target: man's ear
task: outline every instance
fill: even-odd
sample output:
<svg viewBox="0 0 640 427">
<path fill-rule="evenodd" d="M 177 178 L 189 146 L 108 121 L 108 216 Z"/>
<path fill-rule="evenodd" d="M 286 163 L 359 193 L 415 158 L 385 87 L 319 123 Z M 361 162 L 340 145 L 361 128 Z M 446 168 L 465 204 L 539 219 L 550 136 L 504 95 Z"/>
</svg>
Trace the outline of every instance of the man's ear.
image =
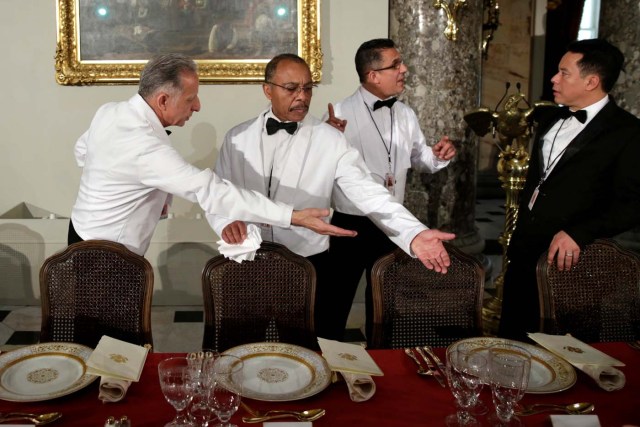
<svg viewBox="0 0 640 427">
<path fill-rule="evenodd" d="M 271 85 L 267 84 L 268 83 L 263 83 L 262 88 L 263 86 L 263 91 L 266 97 L 270 100 L 272 99 L 271 89 Z"/>
<path fill-rule="evenodd" d="M 599 75 L 595 74 L 591 74 L 587 76 L 586 83 L 586 87 L 585 85 L 586 90 L 590 91 L 598 88 L 601 87 L 601 80 Z"/>
<path fill-rule="evenodd" d="M 168 102 L 169 101 L 169 97 L 167 93 L 161 91 L 154 97 L 154 101 L 157 107 L 158 108 L 162 111 L 166 111 Z"/>
</svg>

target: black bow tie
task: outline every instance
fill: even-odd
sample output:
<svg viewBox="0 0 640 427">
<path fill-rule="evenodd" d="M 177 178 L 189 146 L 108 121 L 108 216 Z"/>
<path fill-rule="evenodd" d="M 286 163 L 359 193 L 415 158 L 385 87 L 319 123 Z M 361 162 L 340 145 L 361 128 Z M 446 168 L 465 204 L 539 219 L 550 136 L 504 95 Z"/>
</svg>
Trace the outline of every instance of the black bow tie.
<svg viewBox="0 0 640 427">
<path fill-rule="evenodd" d="M 171 135 L 172 131 L 168 130 L 165 129 L 165 131 L 167 135 Z"/>
<path fill-rule="evenodd" d="M 374 103 L 373 108 L 374 111 L 378 109 L 387 106 L 385 107 L 391 108 L 393 105 L 397 100 L 398 99 L 394 97 L 383 101 L 382 100 L 378 100 Z"/>
<path fill-rule="evenodd" d="M 568 107 L 561 107 L 560 116 L 563 119 L 567 119 L 573 116 L 579 121 L 584 124 L 587 118 L 587 114 L 586 110 L 571 111 Z"/>
<path fill-rule="evenodd" d="M 268 118 L 266 125 L 266 130 L 268 135 L 272 135 L 278 131 L 278 130 L 283 129 L 290 134 L 293 135 L 297 129 L 298 123 L 296 122 L 281 122 L 272 118 Z"/>
</svg>

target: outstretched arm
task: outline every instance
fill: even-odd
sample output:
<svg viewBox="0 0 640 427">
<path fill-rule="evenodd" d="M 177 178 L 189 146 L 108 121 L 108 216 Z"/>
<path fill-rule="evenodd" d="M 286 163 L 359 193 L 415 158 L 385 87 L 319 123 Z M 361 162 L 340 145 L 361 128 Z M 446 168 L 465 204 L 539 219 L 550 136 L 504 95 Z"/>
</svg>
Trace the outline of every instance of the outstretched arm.
<svg viewBox="0 0 640 427">
<path fill-rule="evenodd" d="M 421 232 L 411 241 L 411 249 L 416 256 L 428 269 L 447 274 L 447 270 L 450 265 L 450 259 L 448 253 L 441 242 L 451 240 L 455 238 L 455 234 L 443 232 L 436 229 L 429 229 Z"/>
<path fill-rule="evenodd" d="M 303 227 L 322 235 L 339 236 L 353 237 L 357 235 L 357 231 L 349 230 L 334 226 L 322 220 L 322 218 L 329 216 L 329 209 L 307 208 L 300 210 L 294 210 L 291 219 L 291 224 Z"/>
</svg>

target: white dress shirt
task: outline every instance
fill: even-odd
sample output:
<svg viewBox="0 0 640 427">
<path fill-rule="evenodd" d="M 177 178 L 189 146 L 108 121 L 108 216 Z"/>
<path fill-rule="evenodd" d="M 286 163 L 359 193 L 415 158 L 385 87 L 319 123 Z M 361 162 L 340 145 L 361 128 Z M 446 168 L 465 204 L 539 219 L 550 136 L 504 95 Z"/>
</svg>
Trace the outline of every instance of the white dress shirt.
<svg viewBox="0 0 640 427">
<path fill-rule="evenodd" d="M 396 244 L 410 254 L 410 243 L 416 235 L 427 228 L 389 194 L 383 186 L 375 182 L 357 150 L 350 146 L 341 132 L 309 115 L 300 123 L 293 136 L 282 130 L 271 136 L 266 134 L 265 123 L 271 112 L 266 111 L 258 117 L 236 126 L 227 133 L 220 151 L 215 170 L 218 175 L 241 187 L 267 193 L 266 184 L 271 173 L 267 159 L 273 157 L 273 172 L 270 197 L 275 200 L 293 205 L 295 209 L 313 207 L 329 209 L 334 188 L 338 188 L 362 212 L 371 218 Z M 318 235 L 304 228 L 293 226 L 289 228 L 273 227 L 273 240 L 286 246 L 294 252 L 303 256 L 309 256 L 328 250 L 329 236 Z M 240 218 L 231 216 L 207 215 L 207 219 L 218 234 L 231 222 Z"/>
<path fill-rule="evenodd" d="M 198 203 L 208 213 L 219 213 L 240 219 L 271 223 L 287 228 L 290 224 L 292 208 L 283 204 L 276 204 L 255 193 L 241 190 L 220 179 L 209 169 L 201 170 L 186 162 L 171 145 L 168 135 L 154 112 L 141 96 L 135 95 L 127 101 L 105 104 L 96 113 L 90 127 L 78 140 L 75 147 L 75 154 L 78 165 L 83 168 L 78 195 L 71 216 L 75 230 L 82 239 L 104 239 L 122 243 L 135 253 L 144 256 L 160 217 L 163 206 L 173 194 Z"/>
<path fill-rule="evenodd" d="M 569 144 L 587 125 L 606 104 L 610 100 L 606 94 L 601 100 L 583 109 L 587 114 L 587 119 L 582 123 L 572 116 L 565 120 L 558 120 L 543 137 L 542 153 L 543 169 L 545 172 L 545 177 L 547 177 L 561 158 Z"/>
<path fill-rule="evenodd" d="M 361 86 L 351 96 L 334 105 L 335 117 L 348 120 L 344 134 L 348 142 L 359 151 L 376 182 L 384 183 L 385 174 L 389 171 L 388 151 L 391 151 L 391 167 L 396 181 L 393 196 L 403 204 L 408 169 L 412 167 L 418 171 L 434 173 L 447 166 L 450 162 L 438 159 L 427 144 L 415 113 L 410 107 L 397 100 L 392 108 L 383 107 L 373 111 L 373 104 L 379 99 Z M 355 215 L 363 215 L 339 189 L 334 195 L 333 202 L 336 210 L 343 213 Z M 393 116 L 393 132 L 390 131 Z"/>
</svg>

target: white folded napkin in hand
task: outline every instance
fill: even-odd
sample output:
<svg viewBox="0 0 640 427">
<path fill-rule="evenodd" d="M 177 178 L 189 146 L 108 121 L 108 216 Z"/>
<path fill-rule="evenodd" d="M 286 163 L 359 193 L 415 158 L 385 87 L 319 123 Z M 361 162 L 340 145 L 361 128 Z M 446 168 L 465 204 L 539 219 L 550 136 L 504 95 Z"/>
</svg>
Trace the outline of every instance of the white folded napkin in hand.
<svg viewBox="0 0 640 427">
<path fill-rule="evenodd" d="M 376 388 L 375 383 L 370 375 L 362 374 L 357 374 L 345 372 L 340 372 L 346 382 L 351 400 L 355 402 L 362 402 L 370 399 L 375 394 Z"/>
<path fill-rule="evenodd" d="M 231 259 L 239 263 L 246 260 L 253 261 L 256 252 L 260 247 L 262 240 L 260 229 L 254 224 L 249 224 L 247 228 L 247 237 L 241 244 L 229 244 L 222 240 L 217 241 L 219 252 L 227 258 Z"/>
<path fill-rule="evenodd" d="M 621 389 L 626 384 L 626 378 L 623 372 L 613 366 L 626 366 L 622 362 L 594 348 L 570 335 L 552 335 L 540 333 L 528 333 L 529 337 L 536 342 L 569 362 L 578 369 L 593 378 L 600 387 L 607 391 L 613 391 Z"/>
<path fill-rule="evenodd" d="M 132 381 L 110 377 L 102 376 L 100 381 L 99 392 L 99 399 L 104 403 L 117 402 L 123 399 Z"/>
</svg>

